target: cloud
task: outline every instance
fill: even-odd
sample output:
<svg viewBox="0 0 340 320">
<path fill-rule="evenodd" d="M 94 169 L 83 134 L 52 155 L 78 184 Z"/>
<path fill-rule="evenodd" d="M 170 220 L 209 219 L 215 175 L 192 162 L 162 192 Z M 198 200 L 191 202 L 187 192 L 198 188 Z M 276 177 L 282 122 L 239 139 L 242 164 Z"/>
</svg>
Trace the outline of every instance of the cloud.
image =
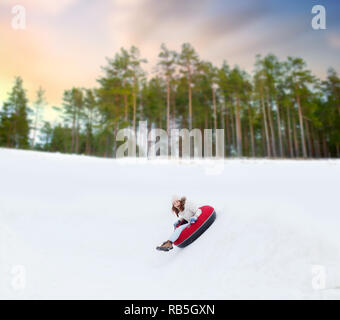
<svg viewBox="0 0 340 320">
<path fill-rule="evenodd" d="M 296 36 L 296 30 L 280 25 L 274 21 L 269 21 L 274 10 L 272 2 L 265 0 L 252 1 L 246 0 L 230 3 L 218 0 L 188 0 L 184 1 L 180 0 L 163 1 L 155 0 L 127 0 L 116 0 L 114 9 L 111 13 L 109 19 L 112 40 L 115 44 L 117 49 L 122 46 L 127 47 L 135 45 L 141 49 L 142 55 L 147 57 L 150 63 L 146 68 L 156 64 L 160 45 L 164 41 L 170 49 L 179 50 L 182 43 L 189 42 L 194 46 L 204 59 L 208 59 L 220 63 L 225 59 L 234 61 L 240 53 L 244 55 L 246 50 L 247 57 L 254 57 L 258 48 L 263 48 L 272 41 L 288 40 Z M 273 26 L 273 30 L 265 24 Z"/>
<path fill-rule="evenodd" d="M 162 31 L 163 38 L 170 37 L 175 34 L 179 35 L 187 34 L 187 30 L 191 24 L 204 14 L 204 9 L 210 1 L 204 0 L 199 1 L 193 0 L 174 0 L 170 1 L 148 0 L 140 0 L 136 1 L 132 0 L 125 1 L 117 0 L 113 2 L 115 5 L 109 19 L 110 26 L 113 33 L 113 37 L 116 41 L 122 39 L 122 42 L 131 42 L 138 45 L 157 35 Z"/>
<path fill-rule="evenodd" d="M 340 34 L 332 33 L 330 36 L 329 34 L 328 41 L 331 47 L 336 48 L 340 48 Z"/>
<path fill-rule="evenodd" d="M 139 47 L 143 55 L 147 57 L 151 65 L 156 63 L 160 45 L 163 41 L 172 49 L 179 50 L 182 43 L 189 42 L 201 53 L 206 53 L 206 60 L 211 56 L 221 40 L 236 38 L 242 30 L 249 28 L 267 15 L 271 9 L 267 0 L 250 1 L 246 0 L 241 3 L 227 3 L 220 0 L 173 0 L 169 1 L 149 0 L 115 0 L 113 9 L 109 16 L 108 20 L 112 41 L 117 49 L 134 45 Z M 248 41 L 242 38 L 242 42 Z"/>
<path fill-rule="evenodd" d="M 169 1 L 149 0 L 113 0 L 114 7 L 113 11 L 109 18 L 114 36 L 118 33 L 124 38 L 139 44 L 155 36 L 162 34 L 163 38 L 171 38 L 174 36 L 181 38 L 188 38 L 188 42 L 193 37 L 201 40 L 203 42 L 211 42 L 229 33 L 234 32 L 251 24 L 259 20 L 271 10 L 267 0 L 247 1 L 242 6 L 237 4 L 227 5 L 219 0 L 173 0 Z"/>
<path fill-rule="evenodd" d="M 224 12 L 220 12 L 215 16 L 203 20 L 198 29 L 197 33 L 202 44 L 203 45 L 208 45 L 230 34 L 239 32 L 241 30 L 259 21 L 269 13 L 270 11 L 269 7 L 262 2 L 258 1 L 260 2 L 253 3 L 247 6 L 239 8 L 236 8 L 230 12 L 226 11 Z"/>
</svg>

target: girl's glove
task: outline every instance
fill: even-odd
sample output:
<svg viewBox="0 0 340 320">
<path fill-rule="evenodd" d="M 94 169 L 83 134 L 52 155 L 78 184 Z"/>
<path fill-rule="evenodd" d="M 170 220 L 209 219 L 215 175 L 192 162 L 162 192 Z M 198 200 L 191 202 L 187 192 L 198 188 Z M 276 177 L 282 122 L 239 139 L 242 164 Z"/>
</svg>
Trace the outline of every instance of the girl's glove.
<svg viewBox="0 0 340 320">
<path fill-rule="evenodd" d="M 196 223 L 197 219 L 197 217 L 193 216 L 195 217 L 191 217 L 190 220 L 190 224 L 192 224 Z"/>
<path fill-rule="evenodd" d="M 177 227 L 181 222 L 179 219 L 178 221 L 174 223 L 174 227 L 176 230 Z"/>
</svg>

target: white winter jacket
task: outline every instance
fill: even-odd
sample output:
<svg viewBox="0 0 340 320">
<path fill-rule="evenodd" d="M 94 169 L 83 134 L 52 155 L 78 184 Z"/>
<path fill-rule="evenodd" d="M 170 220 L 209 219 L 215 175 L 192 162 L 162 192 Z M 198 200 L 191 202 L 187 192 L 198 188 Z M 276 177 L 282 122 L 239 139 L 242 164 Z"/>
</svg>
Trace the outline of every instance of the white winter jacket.
<svg viewBox="0 0 340 320">
<path fill-rule="evenodd" d="M 201 214 L 202 212 L 200 208 L 196 205 L 190 202 L 186 201 L 184 211 L 178 213 L 181 221 L 184 219 L 189 222 L 191 217 L 195 216 L 196 217 L 198 218 Z"/>
</svg>

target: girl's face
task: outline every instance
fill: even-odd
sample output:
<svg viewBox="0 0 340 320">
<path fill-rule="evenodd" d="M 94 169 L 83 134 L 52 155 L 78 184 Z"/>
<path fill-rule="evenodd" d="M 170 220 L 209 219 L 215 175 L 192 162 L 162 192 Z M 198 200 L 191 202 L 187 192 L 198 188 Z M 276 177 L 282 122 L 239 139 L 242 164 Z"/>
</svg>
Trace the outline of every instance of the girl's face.
<svg viewBox="0 0 340 320">
<path fill-rule="evenodd" d="M 181 204 L 182 203 L 178 200 L 177 200 L 173 202 L 174 207 L 178 209 L 179 209 L 179 208 Z"/>
</svg>

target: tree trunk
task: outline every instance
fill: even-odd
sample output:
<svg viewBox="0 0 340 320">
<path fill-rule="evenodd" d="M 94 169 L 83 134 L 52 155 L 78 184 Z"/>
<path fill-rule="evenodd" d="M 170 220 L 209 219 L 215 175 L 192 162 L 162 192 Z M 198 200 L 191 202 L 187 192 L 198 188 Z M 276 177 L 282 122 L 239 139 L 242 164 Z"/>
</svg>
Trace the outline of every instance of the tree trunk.
<svg viewBox="0 0 340 320">
<path fill-rule="evenodd" d="M 273 157 L 277 157 L 276 143 L 275 138 L 275 133 L 274 129 L 273 120 L 272 114 L 271 105 L 267 99 L 268 114 L 269 124 L 271 135 L 272 147 L 272 151 Z"/>
<path fill-rule="evenodd" d="M 13 134 L 13 147 L 16 148 L 17 148 L 18 143 L 17 142 L 18 138 L 17 140 L 17 125 L 18 111 L 16 111 L 15 116 L 14 114 L 14 119 Z M 15 108 L 17 109 L 17 107 Z"/>
<path fill-rule="evenodd" d="M 76 135 L 76 142 L 75 153 L 78 154 L 79 152 L 79 114 L 77 114 L 77 120 Z"/>
<path fill-rule="evenodd" d="M 323 151 L 324 157 L 327 158 L 329 157 L 329 151 L 327 143 L 326 137 L 324 133 L 322 133 L 322 137 Z"/>
<path fill-rule="evenodd" d="M 86 152 L 85 150 L 86 155 L 90 155 L 90 151 L 89 138 L 90 140 L 89 136 L 89 132 L 87 133 L 86 144 Z"/>
<path fill-rule="evenodd" d="M 34 126 L 33 130 L 34 129 L 32 141 L 32 148 L 34 148 L 36 136 L 37 127 L 38 123 L 38 109 L 36 109 L 36 113 L 34 122 Z"/>
<path fill-rule="evenodd" d="M 262 109 L 264 124 L 265 133 L 266 141 L 267 157 L 271 157 L 271 151 L 269 135 L 268 127 L 267 122 L 266 110 L 264 100 L 262 89 L 261 90 L 261 101 Z"/>
<path fill-rule="evenodd" d="M 125 92 L 124 97 L 124 120 L 127 121 L 128 121 L 128 97 L 126 93 Z"/>
<path fill-rule="evenodd" d="M 176 92 L 177 91 L 173 90 L 173 94 L 171 95 L 172 105 L 172 128 L 175 128 L 176 126 L 176 98 L 175 96 Z"/>
<path fill-rule="evenodd" d="M 236 115 L 235 113 L 236 121 L 236 128 L 237 146 L 237 153 L 239 157 L 242 157 L 242 130 L 240 114 L 240 107 L 239 103 L 240 103 L 239 97 L 236 97 Z"/>
<path fill-rule="evenodd" d="M 278 133 L 279 141 L 280 157 L 284 157 L 285 156 L 283 146 L 282 136 L 281 125 L 280 108 L 278 103 L 276 104 L 277 112 L 277 121 Z"/>
<path fill-rule="evenodd" d="M 189 109 L 189 120 L 188 118 L 189 126 L 189 131 L 193 130 L 192 129 L 192 89 L 191 76 L 190 65 L 188 68 L 188 91 Z"/>
<path fill-rule="evenodd" d="M 290 107 L 287 107 L 287 118 L 288 128 L 287 132 L 288 134 L 288 144 L 290 156 L 292 158 L 294 158 L 293 139 L 292 138 L 291 121 L 290 111 Z"/>
<path fill-rule="evenodd" d="M 91 155 L 92 151 L 92 140 L 91 142 L 92 138 L 92 131 L 93 115 L 93 110 L 91 110 L 90 115 L 89 130 L 89 135 L 90 133 L 89 139 L 89 143 L 88 154 Z"/>
<path fill-rule="evenodd" d="M 91 144 L 90 142 L 92 134 L 92 111 L 90 111 L 88 125 L 87 131 L 86 144 L 86 154 L 89 155 L 91 154 Z"/>
<path fill-rule="evenodd" d="M 232 101 L 231 108 L 232 106 L 231 117 L 231 124 L 232 138 L 232 142 L 233 154 L 236 148 L 236 143 L 235 126 L 235 121 L 234 112 L 235 114 L 234 109 L 233 103 Z"/>
<path fill-rule="evenodd" d="M 135 75 L 134 79 L 133 94 L 133 129 L 134 133 L 136 130 L 136 116 L 137 100 L 137 92 L 136 94 L 137 86 L 137 79 Z"/>
<path fill-rule="evenodd" d="M 216 93 L 215 88 L 212 88 L 212 98 L 213 102 L 214 118 L 214 126 L 215 132 L 216 134 L 217 126 L 217 114 L 216 97 Z"/>
<path fill-rule="evenodd" d="M 294 112 L 293 111 L 292 118 L 293 132 L 294 142 L 295 152 L 295 156 L 298 157 L 300 156 L 300 153 L 298 141 L 296 129 L 296 121 Z"/>
<path fill-rule="evenodd" d="M 250 156 L 249 143 L 249 136 L 247 130 L 247 126 L 245 125 L 243 126 L 244 130 L 244 148 L 243 153 L 247 156 L 249 157 Z"/>
<path fill-rule="evenodd" d="M 264 125 L 262 125 L 261 128 L 261 156 L 264 157 L 266 156 L 266 141 L 265 134 Z"/>
<path fill-rule="evenodd" d="M 298 93 L 296 97 L 297 101 L 298 111 L 299 121 L 301 136 L 302 147 L 303 155 L 304 158 L 307 158 L 307 154 L 306 147 L 305 138 L 304 127 L 303 120 L 303 116 L 300 99 L 300 95 L 299 97 Z"/>
<path fill-rule="evenodd" d="M 113 139 L 112 152 L 112 157 L 115 158 L 116 158 L 117 144 L 117 142 L 115 138 Z M 117 135 L 118 130 L 118 126 L 117 125 L 114 129 L 114 137 L 118 136 Z"/>
<path fill-rule="evenodd" d="M 319 138 L 319 134 L 315 132 L 313 125 L 311 125 L 311 134 L 313 138 L 314 145 L 315 155 L 316 158 L 320 158 L 321 157 L 320 144 Z"/>
<path fill-rule="evenodd" d="M 253 126 L 251 113 L 250 106 L 248 106 L 248 111 L 249 125 L 250 133 L 251 149 L 251 156 L 254 157 L 255 157 L 256 152 L 255 151 L 255 146 L 254 131 Z"/>
<path fill-rule="evenodd" d="M 309 127 L 308 120 L 305 120 L 306 133 L 308 149 L 308 154 L 310 158 L 313 158 L 313 153 L 314 155 L 311 139 Z"/>
<path fill-rule="evenodd" d="M 107 133 L 106 138 L 106 142 L 105 153 L 105 157 L 109 158 L 110 156 L 110 135 L 111 134 Z"/>
<path fill-rule="evenodd" d="M 226 116 L 225 121 L 226 125 L 227 137 L 227 154 L 229 153 L 230 156 L 231 140 L 230 130 L 229 115 L 229 108 L 227 103 L 226 105 L 226 109 L 225 107 L 226 112 Z"/>
<path fill-rule="evenodd" d="M 224 112 L 225 106 L 224 102 L 220 104 L 220 123 L 221 129 L 225 129 L 224 116 Z"/>
<path fill-rule="evenodd" d="M 73 113 L 72 128 L 72 140 L 71 149 L 72 151 L 70 152 L 74 153 L 75 143 L 75 134 L 76 118 L 76 114 L 74 109 Z"/>
<path fill-rule="evenodd" d="M 12 122 L 10 122 L 9 129 L 7 133 L 7 148 L 11 148 L 11 138 L 13 133 L 12 132 Z"/>
<path fill-rule="evenodd" d="M 169 137 L 170 131 L 170 103 L 171 99 L 170 90 L 170 80 L 168 77 L 167 84 L 167 132 Z"/>
<path fill-rule="evenodd" d="M 225 119 L 224 115 L 225 113 L 224 111 L 225 107 L 225 103 L 223 100 L 223 103 L 220 103 L 220 128 L 224 130 L 223 132 L 224 136 L 224 144 L 225 150 L 227 150 L 226 143 L 226 138 L 225 123 Z M 227 151 L 225 151 L 225 156 L 227 155 Z"/>
</svg>

